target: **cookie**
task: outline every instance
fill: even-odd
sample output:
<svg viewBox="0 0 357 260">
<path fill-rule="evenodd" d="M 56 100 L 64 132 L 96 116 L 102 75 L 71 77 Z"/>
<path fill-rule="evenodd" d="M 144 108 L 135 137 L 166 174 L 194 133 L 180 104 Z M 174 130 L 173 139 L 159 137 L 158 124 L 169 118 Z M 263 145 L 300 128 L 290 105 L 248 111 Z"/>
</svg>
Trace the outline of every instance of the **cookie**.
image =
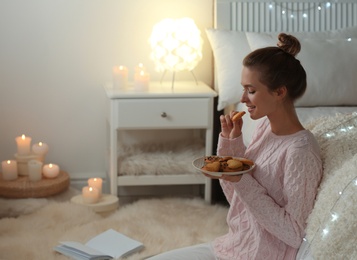
<svg viewBox="0 0 357 260">
<path fill-rule="evenodd" d="M 220 171 L 221 163 L 217 161 L 216 162 L 208 163 L 202 168 L 208 171 L 214 172 L 218 172 Z"/>
<path fill-rule="evenodd" d="M 254 162 L 248 159 L 243 158 L 239 160 L 244 164 L 251 166 L 254 165 Z"/>
<path fill-rule="evenodd" d="M 233 116 L 232 121 L 234 122 L 242 118 L 246 113 L 245 111 L 241 111 L 237 113 Z"/>
<path fill-rule="evenodd" d="M 230 169 L 234 169 L 236 170 L 242 168 L 243 164 L 241 161 L 235 159 L 231 159 L 227 161 L 227 164 Z"/>
</svg>

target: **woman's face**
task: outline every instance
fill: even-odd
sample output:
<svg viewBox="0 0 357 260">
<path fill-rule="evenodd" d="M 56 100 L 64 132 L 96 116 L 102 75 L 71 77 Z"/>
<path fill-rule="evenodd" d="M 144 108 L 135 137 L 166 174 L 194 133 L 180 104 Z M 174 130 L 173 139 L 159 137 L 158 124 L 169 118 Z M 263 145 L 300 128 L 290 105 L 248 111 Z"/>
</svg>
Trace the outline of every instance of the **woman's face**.
<svg viewBox="0 0 357 260">
<path fill-rule="evenodd" d="M 276 110 L 278 105 L 277 98 L 277 93 L 269 91 L 268 87 L 259 81 L 260 73 L 256 70 L 251 69 L 246 67 L 243 67 L 241 80 L 243 81 L 241 83 L 243 87 L 243 94 L 241 98 L 241 102 L 246 104 L 249 113 L 252 119 L 258 119 L 268 115 L 268 116 Z"/>
</svg>

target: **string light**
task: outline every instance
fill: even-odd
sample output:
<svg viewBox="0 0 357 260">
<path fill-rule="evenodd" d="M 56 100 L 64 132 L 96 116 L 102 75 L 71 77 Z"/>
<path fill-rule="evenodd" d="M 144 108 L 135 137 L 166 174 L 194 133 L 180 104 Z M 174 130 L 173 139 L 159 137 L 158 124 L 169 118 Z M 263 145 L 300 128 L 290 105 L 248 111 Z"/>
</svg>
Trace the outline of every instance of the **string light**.
<svg viewBox="0 0 357 260">
<path fill-rule="evenodd" d="M 323 10 L 323 6 L 320 4 L 318 4 L 317 7 L 313 6 L 314 7 L 302 8 L 289 8 L 288 6 L 284 6 L 282 3 L 275 1 L 271 3 L 268 6 L 269 9 L 272 10 L 277 7 L 279 7 L 282 9 L 281 12 L 282 16 L 284 16 L 288 13 L 292 13 L 288 16 L 292 19 L 296 17 L 299 13 L 303 13 L 302 14 L 301 16 L 306 19 L 308 16 L 307 12 L 312 10 L 316 7 L 318 11 L 322 11 Z M 330 8 L 331 6 L 331 2 L 325 2 L 324 5 L 326 9 Z"/>
<path fill-rule="evenodd" d="M 337 220 L 338 218 L 339 217 L 337 213 L 331 213 L 331 221 L 333 222 Z"/>
</svg>

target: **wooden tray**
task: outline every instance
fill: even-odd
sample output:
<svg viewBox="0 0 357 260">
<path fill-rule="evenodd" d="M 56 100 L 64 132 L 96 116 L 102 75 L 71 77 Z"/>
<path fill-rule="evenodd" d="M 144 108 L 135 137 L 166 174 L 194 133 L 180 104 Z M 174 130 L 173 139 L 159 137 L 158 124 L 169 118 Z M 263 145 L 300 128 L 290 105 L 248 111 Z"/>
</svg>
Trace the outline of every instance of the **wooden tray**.
<svg viewBox="0 0 357 260">
<path fill-rule="evenodd" d="M 10 181 L 4 180 L 0 175 L 0 197 L 11 198 L 39 198 L 48 197 L 60 193 L 64 191 L 69 187 L 70 181 L 68 173 L 61 170 L 59 174 L 56 178 L 50 179 L 43 176 L 40 181 L 34 182 L 29 180 L 28 176 L 20 176 L 15 180 Z"/>
</svg>

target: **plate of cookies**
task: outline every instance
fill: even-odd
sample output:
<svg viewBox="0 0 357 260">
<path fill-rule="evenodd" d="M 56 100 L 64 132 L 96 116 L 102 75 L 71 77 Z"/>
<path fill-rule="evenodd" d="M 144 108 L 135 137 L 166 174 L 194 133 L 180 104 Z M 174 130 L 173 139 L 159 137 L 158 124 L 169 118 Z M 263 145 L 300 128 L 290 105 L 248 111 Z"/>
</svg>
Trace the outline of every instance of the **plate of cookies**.
<svg viewBox="0 0 357 260">
<path fill-rule="evenodd" d="M 206 156 L 195 159 L 192 164 L 199 171 L 210 175 L 219 177 L 223 174 L 228 175 L 238 175 L 246 173 L 251 171 L 254 169 L 255 165 L 253 161 L 245 158 L 234 157 L 228 156 Z"/>
</svg>

